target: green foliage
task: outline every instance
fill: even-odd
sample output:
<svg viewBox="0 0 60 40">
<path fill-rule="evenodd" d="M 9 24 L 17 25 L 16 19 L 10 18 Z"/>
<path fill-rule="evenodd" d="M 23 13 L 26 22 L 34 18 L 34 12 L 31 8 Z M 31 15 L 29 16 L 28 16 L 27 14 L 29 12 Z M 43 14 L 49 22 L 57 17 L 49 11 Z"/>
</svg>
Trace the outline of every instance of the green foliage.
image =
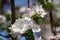
<svg viewBox="0 0 60 40">
<path fill-rule="evenodd" d="M 0 27 L 1 27 L 3 23 L 1 21 L 0 23 Z"/>
<path fill-rule="evenodd" d="M 3 27 L 0 27 L 0 32 L 4 31 L 5 30 L 7 29 Z"/>
<path fill-rule="evenodd" d="M 44 9 L 51 9 L 53 6 L 53 4 L 47 1 L 44 2 L 44 0 L 38 0 L 39 3 L 42 4 Z"/>
<path fill-rule="evenodd" d="M 0 19 L 0 24 L 4 24 L 3 23 Z"/>
<path fill-rule="evenodd" d="M 31 18 L 37 23 L 35 24 L 39 24 L 39 20 L 38 22 L 39 19 L 45 22 L 48 21 L 44 18 L 42 18 L 41 19 L 40 14 L 36 14 L 38 13 L 34 14 Z"/>
<path fill-rule="evenodd" d="M 39 18 L 44 22 L 47 22 L 47 19 L 43 18 Z"/>
<path fill-rule="evenodd" d="M 8 30 L 6 31 L 10 32 L 9 27 L 12 25 L 9 24 L 5 27 L 0 27 L 0 32 L 5 31 L 3 30 Z"/>
<path fill-rule="evenodd" d="M 39 3 L 44 4 L 44 0 L 38 0 Z"/>
<path fill-rule="evenodd" d="M 30 18 L 32 18 L 41 17 L 39 16 L 41 15 L 37 13 L 35 14 Z"/>
<path fill-rule="evenodd" d="M 33 18 L 33 19 L 38 25 L 38 19 L 40 18 L 40 14 L 36 14 L 38 13 L 34 14 L 31 18 Z"/>
<path fill-rule="evenodd" d="M 1 37 L 0 40 L 3 40 Z"/>
<path fill-rule="evenodd" d="M 25 33 L 21 35 L 23 36 L 27 39 L 25 40 L 35 40 L 35 38 L 34 38 L 32 30 L 31 29 L 26 31 L 25 32 Z"/>
<path fill-rule="evenodd" d="M 9 24 L 5 27 L 8 28 L 12 25 L 10 24 Z"/>
<path fill-rule="evenodd" d="M 11 24 L 9 24 L 6 26 L 6 30 L 9 32 L 10 32 L 9 27 L 11 27 Z"/>
<path fill-rule="evenodd" d="M 4 15 L 7 19 L 7 21 L 11 20 L 10 15 L 5 13 Z"/>
<path fill-rule="evenodd" d="M 22 18 L 23 14 L 21 13 L 17 13 L 16 16 L 16 18 Z"/>
<path fill-rule="evenodd" d="M 57 21 L 56 25 L 59 26 L 60 26 L 60 18 L 58 18 Z"/>
<path fill-rule="evenodd" d="M 52 8 L 53 8 L 53 7 L 52 3 L 46 2 L 43 4 L 43 8 L 45 9 L 49 9 L 48 10 Z"/>
</svg>

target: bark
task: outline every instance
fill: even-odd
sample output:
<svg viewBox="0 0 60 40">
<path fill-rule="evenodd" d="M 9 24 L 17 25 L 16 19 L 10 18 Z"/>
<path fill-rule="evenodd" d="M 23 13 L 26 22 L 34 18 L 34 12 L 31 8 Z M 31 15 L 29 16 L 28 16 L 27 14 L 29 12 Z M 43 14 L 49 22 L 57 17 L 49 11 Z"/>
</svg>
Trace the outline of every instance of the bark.
<svg viewBox="0 0 60 40">
<path fill-rule="evenodd" d="M 4 13 L 3 12 L 2 0 L 0 0 L 0 14 Z"/>
<path fill-rule="evenodd" d="M 51 29 L 54 34 L 55 36 L 56 34 L 56 21 L 55 23 L 54 18 L 52 12 L 54 10 L 50 9 L 52 10 L 49 10 L 49 14 L 50 18 Z"/>
<path fill-rule="evenodd" d="M 14 0 L 11 0 L 11 13 L 12 11 L 11 15 L 12 25 L 15 21 L 15 5 Z M 16 40 L 17 37 L 13 38 L 15 37 L 12 37 L 12 34 L 8 34 L 11 36 L 8 36 L 12 39 L 10 40 Z"/>
<path fill-rule="evenodd" d="M 54 10 L 54 6 L 52 6 L 52 7 L 48 9 L 50 21 L 51 26 L 51 30 L 54 35 L 56 35 L 56 16 L 54 12 L 53 14 Z M 53 0 L 51 0 L 52 5 L 53 4 Z M 50 0 L 45 0 L 48 1 Z"/>
<path fill-rule="evenodd" d="M 53 32 L 55 36 L 57 34 L 56 31 L 56 15 L 53 14 L 56 14 L 52 12 L 54 12 L 54 6 L 51 6 L 53 7 L 49 9 L 49 13 L 50 19 L 51 26 L 52 34 Z M 53 3 L 53 0 L 50 1 Z"/>
<path fill-rule="evenodd" d="M 14 0 L 11 0 L 11 11 L 12 11 L 11 15 L 12 25 L 15 21 L 15 5 Z"/>
</svg>

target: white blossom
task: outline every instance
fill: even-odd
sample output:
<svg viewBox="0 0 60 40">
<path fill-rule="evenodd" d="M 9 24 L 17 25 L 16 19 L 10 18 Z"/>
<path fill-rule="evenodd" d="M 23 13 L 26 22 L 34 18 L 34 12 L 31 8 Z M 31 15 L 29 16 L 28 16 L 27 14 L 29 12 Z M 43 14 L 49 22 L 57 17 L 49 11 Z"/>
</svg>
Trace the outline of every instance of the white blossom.
<svg viewBox="0 0 60 40">
<path fill-rule="evenodd" d="M 57 27 L 56 30 L 58 33 L 60 31 L 60 27 Z"/>
<path fill-rule="evenodd" d="M 35 24 L 33 28 L 32 29 L 32 30 L 35 34 L 35 32 L 40 32 L 41 31 L 40 26 L 40 25 Z"/>
<path fill-rule="evenodd" d="M 44 18 L 46 16 L 44 15 L 48 15 L 47 14 L 43 8 L 42 9 L 42 5 L 38 6 L 40 5 L 35 5 L 37 6 L 33 7 L 34 11 L 39 14 L 41 14 L 41 17 Z"/>
<path fill-rule="evenodd" d="M 6 17 L 2 15 L 0 15 L 0 22 L 4 23 L 5 21 L 6 23 Z"/>
<path fill-rule="evenodd" d="M 42 5 L 38 5 L 34 6 L 32 8 L 28 8 L 27 7 L 26 12 L 30 17 L 35 14 L 37 13 L 42 15 L 39 16 L 43 18 L 46 16 L 44 15 L 48 15 L 47 14 L 43 8 L 42 9 Z"/>
<path fill-rule="evenodd" d="M 55 39 L 57 37 L 52 35 L 51 35 L 47 38 L 51 39 Z"/>
<path fill-rule="evenodd" d="M 56 37 L 59 38 L 60 38 L 60 33 L 57 33 Z"/>
<path fill-rule="evenodd" d="M 32 17 L 33 14 L 34 16 L 35 12 L 33 9 L 29 8 L 27 11 L 29 12 L 27 12 L 28 16 Z M 30 9 L 30 10 L 29 11 L 29 9 Z"/>
<path fill-rule="evenodd" d="M 37 5 L 32 8 L 21 7 L 18 12 L 22 13 L 26 13 L 24 14 L 23 14 L 22 18 L 20 18 L 16 19 L 15 23 L 9 28 L 12 32 L 13 30 L 14 35 L 15 33 L 22 34 L 27 30 L 32 29 L 33 32 L 40 32 L 41 31 L 40 26 L 41 25 L 37 25 L 33 20 L 31 17 L 35 14 L 37 13 L 42 15 L 39 16 L 43 18 L 46 16 L 44 15 L 48 15 L 47 14 L 43 8 L 42 9 L 42 5 Z"/>
<path fill-rule="evenodd" d="M 42 5 L 38 5 L 34 6 L 32 8 L 22 7 L 19 9 L 20 14 L 21 13 L 25 13 L 29 16 L 31 17 L 35 14 L 37 13 L 42 15 L 39 16 L 43 18 L 46 16 L 44 15 L 48 15 L 47 14 L 43 8 L 42 9 Z"/>
<path fill-rule="evenodd" d="M 8 29 L 11 29 L 15 34 L 17 32 L 21 34 L 25 32 L 27 30 L 31 29 L 32 26 L 33 28 L 33 23 L 32 19 L 28 17 L 23 17 L 25 18 L 17 19 L 16 22 L 12 25 L 13 26 Z"/>
<path fill-rule="evenodd" d="M 9 10 L 8 8 L 7 13 L 11 15 L 11 13 L 12 13 L 10 9 Z"/>
<path fill-rule="evenodd" d="M 21 13 L 25 13 L 25 12 L 27 8 L 25 7 L 21 7 L 18 12 Z"/>
<path fill-rule="evenodd" d="M 16 19 L 16 22 L 8 29 L 10 29 L 15 33 L 23 34 L 26 30 L 32 29 L 33 32 L 40 32 L 42 30 L 38 27 L 40 27 L 40 25 L 36 25 L 33 20 L 33 18 L 32 20 L 29 16 L 25 15 L 24 14 L 23 18 Z"/>
</svg>

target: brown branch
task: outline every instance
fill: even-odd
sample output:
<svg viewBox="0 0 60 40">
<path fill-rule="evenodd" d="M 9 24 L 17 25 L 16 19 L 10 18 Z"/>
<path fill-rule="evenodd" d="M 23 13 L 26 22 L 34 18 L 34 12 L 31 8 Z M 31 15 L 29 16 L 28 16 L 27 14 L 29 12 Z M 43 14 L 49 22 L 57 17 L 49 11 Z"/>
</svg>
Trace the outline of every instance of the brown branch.
<svg viewBox="0 0 60 40">
<path fill-rule="evenodd" d="M 14 0 L 11 0 L 11 9 L 12 13 L 11 13 L 12 25 L 15 21 L 15 7 Z"/>
</svg>

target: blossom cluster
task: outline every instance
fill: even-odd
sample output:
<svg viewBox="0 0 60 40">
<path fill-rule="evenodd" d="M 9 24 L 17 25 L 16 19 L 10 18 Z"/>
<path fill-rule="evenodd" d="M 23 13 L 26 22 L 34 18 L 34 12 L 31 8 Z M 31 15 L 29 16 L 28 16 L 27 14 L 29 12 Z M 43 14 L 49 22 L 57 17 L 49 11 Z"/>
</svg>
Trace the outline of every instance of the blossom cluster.
<svg viewBox="0 0 60 40">
<path fill-rule="evenodd" d="M 24 7 L 20 8 L 18 12 L 27 14 L 28 16 L 32 17 L 32 15 L 36 14 L 36 13 L 41 15 L 39 16 L 43 18 L 46 16 L 44 15 L 48 15 L 47 14 L 43 8 L 42 5 L 37 5 L 35 6 L 31 7 L 33 8 L 28 8 Z"/>
<path fill-rule="evenodd" d="M 34 19 L 29 18 L 31 17 L 23 16 L 23 18 L 16 19 L 16 22 L 12 25 L 13 26 L 8 29 L 10 29 L 15 33 L 23 34 L 26 30 L 32 29 L 34 31 L 32 32 L 38 32 L 42 30 L 40 29 L 36 29 L 40 27 L 40 25 L 36 25 L 33 20 Z M 37 30 L 38 30 L 39 31 L 37 31 Z"/>
<path fill-rule="evenodd" d="M 35 23 L 35 22 L 31 17 L 35 14 L 39 14 L 41 16 L 38 16 L 44 18 L 46 16 L 44 15 L 48 15 L 47 14 L 43 8 L 42 9 L 42 5 L 38 6 L 40 5 L 35 5 L 37 6 L 34 6 L 31 8 L 24 7 L 20 8 L 18 12 L 23 13 L 23 14 L 22 18 L 20 18 L 16 19 L 15 23 L 10 26 L 12 27 L 9 28 L 14 34 L 19 33 L 17 34 L 22 34 L 27 30 L 32 29 L 33 32 L 37 32 L 41 31 L 40 27 L 41 26 Z"/>
</svg>

